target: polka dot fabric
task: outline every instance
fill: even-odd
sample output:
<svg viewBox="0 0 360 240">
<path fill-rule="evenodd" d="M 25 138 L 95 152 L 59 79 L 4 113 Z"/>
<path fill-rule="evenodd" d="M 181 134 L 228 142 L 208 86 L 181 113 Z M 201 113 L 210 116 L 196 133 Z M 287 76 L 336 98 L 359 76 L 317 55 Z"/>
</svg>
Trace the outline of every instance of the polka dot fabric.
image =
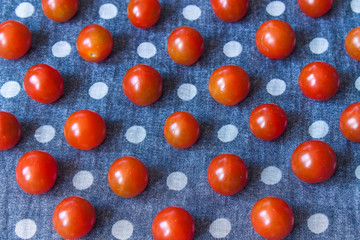
<svg viewBox="0 0 360 240">
<path fill-rule="evenodd" d="M 344 48 L 344 40 L 347 33 L 359 24 L 360 0 L 334 1 L 332 8 L 326 15 L 317 19 L 307 17 L 293 0 L 269 1 L 250 1 L 248 13 L 238 22 L 226 23 L 216 17 L 208 0 L 191 1 L 185 0 L 162 0 L 161 17 L 155 26 L 147 30 L 137 29 L 128 21 L 126 13 L 127 1 L 104 0 L 80 1 L 79 11 L 70 21 L 59 24 L 48 19 L 41 10 L 41 1 L 21 1 L 3 0 L 0 21 L 17 20 L 28 26 L 33 36 L 32 48 L 24 57 L 12 61 L 0 59 L 0 98 L 1 110 L 12 112 L 18 119 L 22 127 L 21 141 L 12 149 L 0 152 L 0 239 L 61 239 L 52 226 L 50 218 L 56 205 L 66 197 L 77 195 L 88 199 L 96 209 L 96 225 L 84 239 L 152 239 L 151 224 L 157 213 L 167 206 L 182 206 L 194 216 L 196 226 L 195 239 L 262 239 L 252 228 L 249 215 L 251 208 L 259 198 L 271 195 L 283 198 L 294 209 L 295 227 L 287 239 L 358 239 L 360 193 L 358 189 L 360 173 L 358 144 L 348 141 L 341 135 L 338 125 L 340 114 L 350 104 L 359 100 L 360 82 L 359 63 L 348 56 Z M 319 184 L 307 184 L 298 180 L 291 170 L 290 161 L 293 150 L 301 143 L 315 138 L 327 142 L 335 151 L 339 163 L 333 178 Z M 22 155 L 31 150 L 45 150 L 55 157 L 58 164 L 58 178 L 53 188 L 46 194 L 39 196 L 26 194 L 18 186 L 15 179 L 16 164 Z M 69 146 L 63 137 L 63 127 L 67 117 L 79 109 L 89 109 L 98 112 L 106 122 L 107 134 L 105 141 L 98 147 L 90 151 L 82 151 Z M 207 181 L 207 168 L 212 158 L 223 153 L 233 153 L 241 157 L 248 167 L 249 179 L 245 189 L 231 197 L 219 195 L 211 189 Z M 124 199 L 114 194 L 107 183 L 107 172 L 112 163 L 121 156 L 133 156 L 139 158 L 149 169 L 149 183 L 144 192 L 132 199 Z M 228 107 L 214 101 L 207 90 L 209 77 L 216 68 L 229 64 L 240 65 L 250 76 L 251 88 L 249 95 L 236 106 Z M 158 101 L 148 107 L 140 107 L 130 102 L 121 90 L 122 78 L 128 69 L 137 64 L 147 64 L 159 71 L 163 79 L 163 95 Z M 267 59 L 256 50 L 254 38 L 258 27 L 264 22 L 273 18 L 287 21 L 296 32 L 297 43 L 292 55 L 282 60 Z M 320 102 L 309 99 L 302 94 L 298 86 L 298 76 L 303 67 L 312 61 L 324 61 L 334 66 L 340 74 L 340 87 L 338 93 L 328 101 Z M 59 70 L 64 80 L 64 93 L 59 100 L 49 105 L 39 103 L 27 97 L 22 84 L 23 76 L 30 67 L 40 63 L 48 64 Z M 167 54 L 166 41 L 172 30 L 181 26 L 189 26 L 198 30 L 206 41 L 203 56 L 193 66 L 184 66 L 174 63 Z M 288 115 L 288 126 L 282 137 L 270 142 L 261 141 L 252 135 L 248 126 L 248 118 L 253 108 L 264 103 L 275 103 L 282 107 Z M 83 60 L 76 51 L 76 36 L 88 24 L 99 24 L 106 27 L 114 37 L 114 48 L 109 57 L 101 63 L 90 63 Z M 198 120 L 201 130 L 199 140 L 189 149 L 177 149 L 167 144 L 163 134 L 163 126 L 169 114 L 180 110 L 190 112 Z"/>
</svg>

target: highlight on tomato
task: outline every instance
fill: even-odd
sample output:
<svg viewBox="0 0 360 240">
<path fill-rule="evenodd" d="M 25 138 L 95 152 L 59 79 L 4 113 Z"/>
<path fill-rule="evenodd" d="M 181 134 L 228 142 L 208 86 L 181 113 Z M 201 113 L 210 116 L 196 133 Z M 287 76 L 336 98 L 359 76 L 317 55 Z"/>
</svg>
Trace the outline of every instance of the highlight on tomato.
<svg viewBox="0 0 360 240">
<path fill-rule="evenodd" d="M 340 117 L 339 124 L 340 130 L 344 137 L 351 141 L 356 142 L 360 142 L 360 102 L 356 102 L 351 104 L 342 112 L 342 113 Z"/>
<path fill-rule="evenodd" d="M 50 19 L 56 22 L 65 22 L 69 20 L 77 13 L 79 6 L 79 0 L 42 0 L 41 3 L 44 14 Z"/>
<path fill-rule="evenodd" d="M 249 5 L 249 1 L 247 0 L 211 0 L 211 5 L 214 12 L 217 17 L 223 21 L 228 22 L 235 22 L 243 18 L 246 14 L 248 10 Z"/>
<path fill-rule="evenodd" d="M 360 61 L 360 26 L 351 30 L 347 35 L 345 39 L 345 48 L 349 56 L 358 61 Z"/>
<path fill-rule="evenodd" d="M 158 0 L 130 0 L 127 7 L 127 14 L 128 18 L 132 25 L 133 25 L 138 28 L 145 29 L 149 28 L 155 25 L 159 19 L 160 18 L 161 6 Z"/>
</svg>

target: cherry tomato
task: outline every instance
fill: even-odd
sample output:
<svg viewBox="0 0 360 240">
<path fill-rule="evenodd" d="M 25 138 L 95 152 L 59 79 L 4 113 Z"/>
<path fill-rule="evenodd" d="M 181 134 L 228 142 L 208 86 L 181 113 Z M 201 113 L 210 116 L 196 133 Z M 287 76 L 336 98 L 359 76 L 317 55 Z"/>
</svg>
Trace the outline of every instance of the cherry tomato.
<svg viewBox="0 0 360 240">
<path fill-rule="evenodd" d="M 10 20 L 4 22 L 0 24 L 0 57 L 6 59 L 17 59 L 23 57 L 27 53 L 31 46 L 32 40 L 32 36 L 30 30 L 22 23 L 14 20 Z"/>
<path fill-rule="evenodd" d="M 179 207 L 169 207 L 164 209 L 158 213 L 153 222 L 152 227 L 152 233 L 155 240 L 192 240 L 195 232 L 195 224 L 191 214 L 184 209 Z"/>
<path fill-rule="evenodd" d="M 254 109 L 251 114 L 249 120 L 249 126 L 251 131 L 256 137 L 260 139 L 270 141 L 268 140 L 273 140 L 279 137 L 285 131 L 287 124 L 287 117 L 285 111 L 279 106 L 275 104 L 262 104 Z"/>
<path fill-rule="evenodd" d="M 340 129 L 344 137 L 351 141 L 356 142 L 360 142 L 360 102 L 355 102 L 350 105 L 345 109 L 341 115 L 340 119 L 339 124 Z"/>
<path fill-rule="evenodd" d="M 253 227 L 258 234 L 267 239 L 274 240 L 282 239 L 289 235 L 292 230 L 294 223 L 294 216 L 292 210 L 288 204 L 282 199 L 277 197 L 269 196 L 270 197 L 265 197 L 256 202 L 251 211 L 251 222 Z"/>
<path fill-rule="evenodd" d="M 167 43 L 167 50 L 170 57 L 174 62 L 184 65 L 191 65 L 195 63 L 201 56 L 203 52 L 204 46 L 204 41 L 200 33 L 196 30 L 192 28 L 188 27 L 179 27 L 172 32 L 169 37 Z"/>
<path fill-rule="evenodd" d="M 104 27 L 96 24 L 92 24 L 84 28 L 78 35 L 76 44 L 78 52 L 83 59 L 90 62 L 99 62 L 105 60 L 110 54 L 112 50 L 113 46 L 113 39 L 111 33 Z"/>
<path fill-rule="evenodd" d="M 162 93 L 162 80 L 161 76 L 155 69 L 150 66 L 142 64 L 134 66 L 127 71 L 123 79 L 122 87 L 125 95 L 134 103 L 138 105 L 143 106 L 149 105 L 157 101 L 160 97 Z"/>
<path fill-rule="evenodd" d="M 345 48 L 349 56 L 356 60 L 360 61 L 360 26 L 351 30 L 347 35 L 345 39 Z"/>
<path fill-rule="evenodd" d="M 274 59 L 280 59 L 285 58 L 291 54 L 295 46 L 296 42 L 296 36 L 294 31 L 291 26 L 287 23 L 280 20 L 275 19 L 264 22 L 257 31 L 255 38 L 256 45 L 260 53 L 269 58 Z"/>
<path fill-rule="evenodd" d="M 303 94 L 312 99 L 319 100 L 327 100 L 334 96 L 338 90 L 340 82 L 339 75 L 335 68 L 331 65 L 327 63 L 323 62 L 312 62 L 304 67 L 301 72 L 299 76 L 298 84 Z"/>
<path fill-rule="evenodd" d="M 160 18 L 161 6 L 158 0 L 130 0 L 127 7 L 127 15 L 129 20 L 134 26 L 138 28 L 145 29 L 149 28 L 155 25 L 159 19 Z"/>
<path fill-rule="evenodd" d="M 167 119 L 164 125 L 164 136 L 168 143 L 174 147 L 184 149 L 182 148 L 187 148 L 193 145 L 197 140 L 199 136 L 200 130 L 199 125 L 197 121 L 190 113 L 183 111 L 179 111 L 170 115 Z"/>
<path fill-rule="evenodd" d="M 54 158 L 49 153 L 42 151 L 30 151 L 21 157 L 17 164 L 16 171 L 16 180 L 21 189 L 26 192 L 30 194 L 42 194 L 48 191 L 52 188 L 55 183 L 57 176 L 57 164 Z"/>
<path fill-rule="evenodd" d="M 19 142 L 21 135 L 21 127 L 19 122 L 16 117 L 12 114 L 8 112 L 2 111 L 0 111 L 0 150 L 7 150 L 13 147 Z"/>
<path fill-rule="evenodd" d="M 53 226 L 56 231 L 62 238 L 69 239 L 77 239 L 82 237 L 88 234 L 94 226 L 96 218 L 96 213 L 94 208 L 91 203 L 87 200 L 80 197 L 74 196 L 66 198 L 57 205 L 52 216 Z"/>
<path fill-rule="evenodd" d="M 211 96 L 218 102 L 222 104 L 230 106 L 238 104 L 241 101 L 248 95 L 250 88 L 250 81 L 248 75 L 245 70 L 238 66 L 232 65 L 228 65 L 217 68 L 210 77 L 209 82 L 208 88 Z"/>
<path fill-rule="evenodd" d="M 216 156 L 211 162 L 208 168 L 207 177 L 209 184 L 214 191 L 220 194 L 225 195 L 233 195 L 237 193 L 244 188 L 247 182 L 248 176 L 247 168 L 244 162 L 241 158 L 234 154 L 227 153 Z"/>
<path fill-rule="evenodd" d="M 72 147 L 84 150 L 90 150 L 100 145 L 104 141 L 106 134 L 106 126 L 104 121 L 102 117 L 97 113 L 93 111 L 87 110 L 79 110 L 70 115 L 66 121 L 64 127 L 64 135 L 66 140 Z"/>
<path fill-rule="evenodd" d="M 331 8 L 333 1 L 334 0 L 298 0 L 298 4 L 302 12 L 304 13 L 308 16 L 315 18 L 320 17 L 327 13 Z"/>
<path fill-rule="evenodd" d="M 108 182 L 110 187 L 114 193 L 122 197 L 127 198 L 135 197 L 136 196 L 143 192 L 147 185 L 148 181 L 148 171 L 145 165 L 138 159 L 134 157 L 126 156 L 118 159 L 112 164 L 108 172 Z"/>
<path fill-rule="evenodd" d="M 41 2 L 43 11 L 46 16 L 50 19 L 57 22 L 65 22 L 69 20 L 75 15 L 78 10 L 79 4 L 79 0 L 42 0 Z"/>
<path fill-rule="evenodd" d="M 213 10 L 217 17 L 223 21 L 228 22 L 235 22 L 239 20 L 245 16 L 248 10 L 249 3 L 248 0 L 211 0 L 211 5 Z"/>
</svg>

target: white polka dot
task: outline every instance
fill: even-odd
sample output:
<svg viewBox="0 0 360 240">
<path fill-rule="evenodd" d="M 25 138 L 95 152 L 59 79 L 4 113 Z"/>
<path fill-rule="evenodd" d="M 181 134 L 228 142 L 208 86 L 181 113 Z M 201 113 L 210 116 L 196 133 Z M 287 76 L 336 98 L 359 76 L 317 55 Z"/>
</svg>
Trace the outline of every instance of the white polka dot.
<svg viewBox="0 0 360 240">
<path fill-rule="evenodd" d="M 130 238 L 132 236 L 133 232 L 133 224 L 130 222 L 126 220 L 119 220 L 121 221 L 117 221 L 112 227 L 112 235 L 116 238 L 121 240 L 125 240 Z"/>
<path fill-rule="evenodd" d="M 283 14 L 286 8 L 285 4 L 283 2 L 279 1 L 274 1 L 272 2 L 271 2 L 267 5 L 266 10 L 271 16 L 279 16 Z"/>
<path fill-rule="evenodd" d="M 178 89 L 177 93 L 179 98 L 185 101 L 187 101 L 191 100 L 196 96 L 197 92 L 197 88 L 192 84 L 185 83 L 187 84 L 182 84 Z"/>
<path fill-rule="evenodd" d="M 137 49 L 137 52 L 140 57 L 148 59 L 149 58 L 153 57 L 156 53 L 157 52 L 156 48 L 153 43 L 148 42 L 144 42 L 139 45 Z"/>
<path fill-rule="evenodd" d="M 189 5 L 184 8 L 182 13 L 185 19 L 192 21 L 196 20 L 197 19 L 201 16 L 201 10 L 198 6 L 194 5 Z"/>
<path fill-rule="evenodd" d="M 314 38 L 309 44 L 310 49 L 312 53 L 317 54 L 321 54 L 325 52 L 328 48 L 329 44 L 327 40 L 324 38 Z"/>
<path fill-rule="evenodd" d="M 229 220 L 224 218 L 219 218 L 212 222 L 209 228 L 209 231 L 211 235 L 215 238 L 224 238 L 230 233 L 231 229 L 231 224 Z"/>
<path fill-rule="evenodd" d="M 235 41 L 231 41 L 227 43 L 226 43 L 223 48 L 223 51 L 226 56 L 230 58 L 236 57 L 240 55 L 242 51 L 242 46 L 239 42 Z"/>
<path fill-rule="evenodd" d="M 358 13 L 360 13 L 360 0 L 352 0 L 350 5 L 353 12 Z"/>
<path fill-rule="evenodd" d="M 272 166 L 269 166 L 264 169 L 261 174 L 261 181 L 268 185 L 274 185 L 280 182 L 280 181 L 282 177 L 282 173 L 280 169 L 276 167 Z"/>
<path fill-rule="evenodd" d="M 312 138 L 321 138 L 325 137 L 328 133 L 329 131 L 329 127 L 327 123 L 325 121 L 319 120 L 320 121 L 316 121 L 311 124 L 308 131 Z"/>
<path fill-rule="evenodd" d="M 358 77 L 355 82 L 355 85 L 356 89 L 360 91 L 360 77 Z"/>
<path fill-rule="evenodd" d="M 3 85 L 0 90 L 1 95 L 5 98 L 12 98 L 18 95 L 20 91 L 20 84 L 18 82 L 14 81 L 9 81 L 4 84 Z"/>
<path fill-rule="evenodd" d="M 286 84 L 283 80 L 277 79 L 271 79 L 273 80 L 269 81 L 266 87 L 267 92 L 273 96 L 278 96 L 284 93 L 286 89 Z"/>
<path fill-rule="evenodd" d="M 357 167 L 355 171 L 355 174 L 356 178 L 360 180 L 360 165 L 358 166 Z"/>
<path fill-rule="evenodd" d="M 167 179 L 167 186 L 168 186 L 170 190 L 174 190 L 179 191 L 186 187 L 188 181 L 187 177 L 184 173 L 180 172 L 174 172 L 170 174 Z"/>
<path fill-rule="evenodd" d="M 79 171 L 79 172 L 75 174 L 72 181 L 75 188 L 79 190 L 84 190 L 90 187 L 93 183 L 94 179 L 92 173 L 88 171 Z"/>
<path fill-rule="evenodd" d="M 91 98 L 99 100 L 106 96 L 108 92 L 108 86 L 103 82 L 97 82 L 92 85 L 89 90 L 89 94 Z"/>
<path fill-rule="evenodd" d="M 24 3 L 20 3 L 15 10 L 15 13 L 18 17 L 23 18 L 27 18 L 33 15 L 33 14 L 35 10 L 34 6 L 31 3 L 27 2 L 22 2 Z"/>
<path fill-rule="evenodd" d="M 15 228 L 15 232 L 18 237 L 22 239 L 28 239 L 32 238 L 35 234 L 37 230 L 37 228 L 36 224 L 33 220 L 29 219 L 23 219 L 16 223 Z"/>
<path fill-rule="evenodd" d="M 228 124 L 230 125 L 225 125 L 221 127 L 218 131 L 218 139 L 223 142 L 230 142 L 234 140 L 237 137 L 238 133 L 238 129 L 234 125 Z"/>
<path fill-rule="evenodd" d="M 132 143 L 137 144 L 141 142 L 145 139 L 146 135 L 146 130 L 141 126 L 131 126 L 126 132 L 125 136 L 128 141 Z"/>
<path fill-rule="evenodd" d="M 314 233 L 319 234 L 323 232 L 327 229 L 329 224 L 329 220 L 327 216 L 323 214 L 319 213 L 318 213 L 309 217 L 308 221 L 307 222 L 308 228 Z"/>
<path fill-rule="evenodd" d="M 102 19 L 111 19 L 116 17 L 118 12 L 118 10 L 116 6 L 112 4 L 104 4 L 100 7 L 99 12 L 99 14 Z"/>
<path fill-rule="evenodd" d="M 51 141 L 55 136 L 56 132 L 54 128 L 50 125 L 44 125 L 40 127 L 35 131 L 35 132 L 34 136 L 37 141 L 41 143 L 47 143 Z"/>
<path fill-rule="evenodd" d="M 55 57 L 62 58 L 68 56 L 71 52 L 71 46 L 68 42 L 64 41 L 58 41 L 60 42 L 56 42 L 52 47 L 52 53 Z"/>
</svg>

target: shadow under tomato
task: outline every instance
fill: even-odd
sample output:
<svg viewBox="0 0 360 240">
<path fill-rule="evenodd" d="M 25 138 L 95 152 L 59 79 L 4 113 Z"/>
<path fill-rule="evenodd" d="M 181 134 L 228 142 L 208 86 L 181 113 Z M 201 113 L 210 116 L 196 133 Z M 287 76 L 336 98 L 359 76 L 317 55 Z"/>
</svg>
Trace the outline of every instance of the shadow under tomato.
<svg viewBox="0 0 360 240">
<path fill-rule="evenodd" d="M 64 196 L 67 195 L 72 194 L 73 190 L 74 190 L 73 186 L 69 187 L 68 188 L 69 182 L 71 182 L 75 172 L 76 168 L 74 164 L 63 159 L 56 159 L 57 164 L 58 168 L 58 173 L 56 181 L 52 189 L 50 190 L 49 195 L 55 196 L 59 196 L 59 193 L 61 193 L 60 195 Z M 67 187 L 64 188 L 65 184 Z"/>
<path fill-rule="evenodd" d="M 157 31 L 160 30 L 164 30 L 168 31 L 166 25 L 166 24 L 170 22 L 170 20 L 177 11 L 176 12 L 176 8 L 174 4 L 165 3 L 161 3 L 161 10 L 160 17 L 157 23 L 152 27 L 155 27 Z M 175 30 L 175 27 L 174 28 Z"/>
<path fill-rule="evenodd" d="M 109 150 L 114 148 L 117 149 L 121 144 L 123 138 L 118 136 L 123 128 L 123 126 L 122 121 L 118 120 L 114 121 L 109 121 L 104 118 L 104 119 L 106 123 L 106 136 L 104 141 L 97 147 L 93 150 L 99 153 L 105 150 L 105 149 L 109 149 Z"/>
<path fill-rule="evenodd" d="M 68 98 L 71 94 L 75 94 L 77 93 L 80 86 L 80 82 L 78 77 L 73 75 L 62 75 L 64 83 L 64 90 L 62 96 L 55 102 L 53 103 L 58 103 L 58 102 L 62 104 L 65 103 L 66 98 Z"/>
<path fill-rule="evenodd" d="M 145 190 L 146 191 L 158 182 L 163 179 L 164 173 L 159 168 L 153 167 L 147 167 L 149 176 L 149 179 L 148 184 Z"/>
<path fill-rule="evenodd" d="M 194 240 L 202 235 L 207 233 L 210 225 L 211 224 L 211 220 L 208 219 L 194 218 L 195 224 L 195 229 Z"/>
<path fill-rule="evenodd" d="M 206 141 L 211 141 L 211 137 L 213 136 L 213 132 L 215 131 L 215 122 L 207 122 L 201 121 L 200 123 L 199 121 L 200 128 L 200 132 L 199 137 L 196 143 L 194 144 L 204 144 L 201 142 Z"/>
</svg>

